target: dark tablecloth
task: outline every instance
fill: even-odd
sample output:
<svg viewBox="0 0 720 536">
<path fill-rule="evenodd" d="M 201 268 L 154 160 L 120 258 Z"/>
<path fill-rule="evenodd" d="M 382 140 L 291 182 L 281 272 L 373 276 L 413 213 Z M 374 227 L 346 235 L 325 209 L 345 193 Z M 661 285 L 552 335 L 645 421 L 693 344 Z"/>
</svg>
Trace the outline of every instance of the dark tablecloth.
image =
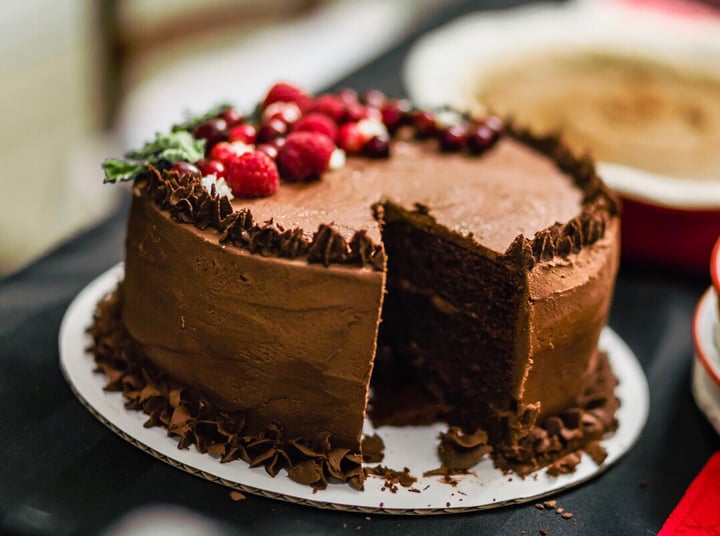
<svg viewBox="0 0 720 536">
<path fill-rule="evenodd" d="M 720 440 L 693 402 L 690 389 L 690 373 L 692 364 L 691 319 L 694 307 L 710 279 L 702 274 L 669 273 L 653 267 L 621 266 L 610 319 L 610 326 L 627 342 L 641 362 L 650 384 L 651 397 L 649 420 L 636 447 L 615 466 L 600 477 L 555 497 L 574 517 L 571 521 L 528 504 L 483 512 L 433 517 L 398 517 L 325 511 L 251 496 L 239 503 L 231 502 L 228 489 L 176 470 L 125 442 L 98 422 L 73 396 L 58 367 L 58 331 L 63 314 L 73 297 L 91 280 L 122 258 L 127 199 L 115 214 L 100 225 L 76 237 L 23 270 L 0 279 L 0 533 L 53 535 L 97 532 L 114 524 L 123 515 L 151 505 L 175 505 L 219 522 L 226 533 L 269 534 L 535 534 L 544 527 L 552 534 L 655 534 L 688 485 L 714 451 L 720 449 Z M 401 44 L 337 84 L 361 89 L 377 87 L 393 95 L 403 94 L 399 66 L 415 38 L 428 29 L 472 9 L 507 6 L 508 2 L 454 3 L 438 13 Z"/>
</svg>

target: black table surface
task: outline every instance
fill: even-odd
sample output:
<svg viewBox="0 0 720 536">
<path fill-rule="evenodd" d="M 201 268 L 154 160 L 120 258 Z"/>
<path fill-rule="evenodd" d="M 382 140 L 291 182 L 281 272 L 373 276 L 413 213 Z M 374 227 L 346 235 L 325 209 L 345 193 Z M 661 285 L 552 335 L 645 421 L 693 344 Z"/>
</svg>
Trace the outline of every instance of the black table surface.
<svg viewBox="0 0 720 536">
<path fill-rule="evenodd" d="M 574 514 L 572 521 L 526 504 L 482 512 L 428 517 L 409 517 L 344 513 L 317 509 L 251 496 L 240 502 L 230 501 L 228 489 L 174 469 L 127 443 L 101 424 L 77 401 L 60 373 L 57 337 L 60 323 L 70 301 L 88 282 L 122 259 L 127 207 L 126 199 L 113 215 L 98 226 L 80 234 L 26 268 L 0 280 L 0 534 L 85 534 L 116 526 L 122 515 L 155 505 L 171 505 L 219 522 L 218 533 L 275 534 L 536 534 L 543 527 L 551 534 L 656 534 L 686 488 L 711 455 L 720 448 L 720 440 L 696 406 L 690 391 L 690 375 L 693 359 L 691 324 L 693 309 L 710 280 L 706 275 L 675 273 L 652 267 L 621 265 L 609 324 L 635 352 L 647 376 L 651 394 L 649 420 L 636 446 L 610 470 L 592 481 L 555 496 L 563 507 Z M 473 9 L 506 7 L 509 2 L 453 3 L 436 13 L 398 46 L 336 84 L 361 89 L 376 87 L 397 96 L 404 94 L 399 69 L 413 41 L 429 29 Z"/>
</svg>

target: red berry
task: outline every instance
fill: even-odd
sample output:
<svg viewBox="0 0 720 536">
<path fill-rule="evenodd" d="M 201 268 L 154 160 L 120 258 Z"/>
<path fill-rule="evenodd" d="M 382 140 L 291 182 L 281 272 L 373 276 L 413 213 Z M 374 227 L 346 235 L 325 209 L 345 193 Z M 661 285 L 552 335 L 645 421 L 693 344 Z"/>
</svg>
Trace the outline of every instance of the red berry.
<svg viewBox="0 0 720 536">
<path fill-rule="evenodd" d="M 376 108 L 371 108 L 363 106 L 359 104 L 348 106 L 345 119 L 347 121 L 359 121 L 363 119 L 382 120 L 382 113 Z"/>
<path fill-rule="evenodd" d="M 288 133 L 288 125 L 280 119 L 275 118 L 270 120 L 262 125 L 257 134 L 256 141 L 259 143 L 264 143 L 283 136 Z"/>
<path fill-rule="evenodd" d="M 256 150 L 264 153 L 274 160 L 277 158 L 278 153 L 279 149 L 273 144 L 262 144 L 257 146 Z"/>
<path fill-rule="evenodd" d="M 287 83 L 277 83 L 270 89 L 263 101 L 262 106 L 263 109 L 276 102 L 293 102 L 297 104 L 302 111 L 309 105 L 311 99 L 307 94 L 297 87 Z"/>
<path fill-rule="evenodd" d="M 170 171 L 176 172 L 181 177 L 188 174 L 193 175 L 200 175 L 200 171 L 196 165 L 186 162 L 177 162 L 171 167 Z"/>
<path fill-rule="evenodd" d="M 301 118 L 293 127 L 293 131 L 305 131 L 318 132 L 326 135 L 332 140 L 336 139 L 338 130 L 334 121 L 329 117 L 320 113 L 309 113 Z"/>
<path fill-rule="evenodd" d="M 357 122 L 348 122 L 340 126 L 337 137 L 338 146 L 350 154 L 360 152 L 368 139 L 361 130 Z"/>
<path fill-rule="evenodd" d="M 371 158 L 386 158 L 390 156 L 389 138 L 378 136 L 374 136 L 363 146 L 363 154 Z"/>
<path fill-rule="evenodd" d="M 243 121 L 243 117 L 238 111 L 233 108 L 228 108 L 221 113 L 219 117 L 225 120 L 228 127 L 232 127 L 242 122 Z"/>
<path fill-rule="evenodd" d="M 451 126 L 441 132 L 439 138 L 441 150 L 445 152 L 456 152 L 461 150 L 468 140 L 468 131 L 465 125 L 460 124 Z"/>
<path fill-rule="evenodd" d="M 291 133 L 287 138 L 285 144 L 280 148 L 277 160 L 278 167 L 283 178 L 292 182 L 306 181 L 318 178 L 321 173 L 327 169 L 332 154 L 335 148 L 334 142 L 323 134 L 315 132 L 301 131 Z"/>
<path fill-rule="evenodd" d="M 480 154 L 492 146 L 498 140 L 498 133 L 492 130 L 485 125 L 481 125 L 471 130 L 468 136 L 467 145 L 471 154 Z"/>
<path fill-rule="evenodd" d="M 346 105 L 350 105 L 359 103 L 358 95 L 356 91 L 350 88 L 344 88 L 339 91 L 337 95 L 340 100 Z"/>
<path fill-rule="evenodd" d="M 362 98 L 362 102 L 367 106 L 374 108 L 381 108 L 386 100 L 385 95 L 381 91 L 377 90 L 369 90 L 364 94 Z"/>
<path fill-rule="evenodd" d="M 499 134 L 503 133 L 504 127 L 503 120 L 496 116 L 488 116 L 483 120 L 483 124 L 489 128 L 493 131 Z"/>
<path fill-rule="evenodd" d="M 399 127 L 408 123 L 410 119 L 411 105 L 409 101 L 402 99 L 400 100 L 390 101 L 386 101 L 381 110 L 382 116 L 382 120 L 390 133 L 396 132 Z"/>
<path fill-rule="evenodd" d="M 225 173 L 225 165 L 220 160 L 204 160 L 200 162 L 200 169 L 203 176 L 211 175 L 215 175 L 217 177 L 223 177 Z"/>
<path fill-rule="evenodd" d="M 230 142 L 239 141 L 249 144 L 254 144 L 256 140 L 257 134 L 256 128 L 252 124 L 244 123 L 233 127 L 229 130 L 228 138 Z"/>
<path fill-rule="evenodd" d="M 434 114 L 428 111 L 417 111 L 412 118 L 412 123 L 415 129 L 416 135 L 419 138 L 426 138 L 435 135 L 437 129 Z"/>
<path fill-rule="evenodd" d="M 345 116 L 347 105 L 339 96 L 325 94 L 318 97 L 310 104 L 308 111 L 323 114 L 329 117 L 337 123 L 342 122 Z"/>
<path fill-rule="evenodd" d="M 249 149 L 248 145 L 239 141 L 234 142 L 220 142 L 211 149 L 210 154 L 211 159 L 221 161 L 227 166 L 228 161 L 248 151 Z"/>
<path fill-rule="evenodd" d="M 268 155 L 260 151 L 251 151 L 241 155 L 230 162 L 225 177 L 227 183 L 235 196 L 249 198 L 266 197 L 275 193 L 279 186 L 279 176 L 276 164 Z"/>
<path fill-rule="evenodd" d="M 204 122 L 194 128 L 193 135 L 196 139 L 206 139 L 206 148 L 210 148 L 219 142 L 225 140 L 227 125 L 226 121 L 221 118 L 215 118 Z"/>
<path fill-rule="evenodd" d="M 262 120 L 266 123 L 273 119 L 277 119 L 288 125 L 292 124 L 298 120 L 302 115 L 302 111 L 296 103 L 292 102 L 276 102 L 269 105 L 263 112 Z"/>
</svg>

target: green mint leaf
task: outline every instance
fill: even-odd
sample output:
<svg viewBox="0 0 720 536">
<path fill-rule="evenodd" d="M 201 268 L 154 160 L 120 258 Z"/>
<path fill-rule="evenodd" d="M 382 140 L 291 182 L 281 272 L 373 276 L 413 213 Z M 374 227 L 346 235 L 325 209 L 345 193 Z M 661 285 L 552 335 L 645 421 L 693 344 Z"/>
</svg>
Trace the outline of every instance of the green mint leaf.
<svg viewBox="0 0 720 536">
<path fill-rule="evenodd" d="M 186 155 L 184 159 L 189 162 L 195 162 L 204 156 L 204 150 L 205 140 L 197 140 L 193 138 L 192 134 L 186 131 L 179 131 L 167 133 L 158 133 L 153 141 L 146 143 L 141 149 L 132 151 L 127 154 L 128 158 L 135 160 L 147 159 L 152 162 L 161 157 L 159 155 L 168 150 L 179 151 Z"/>
<path fill-rule="evenodd" d="M 172 164 L 182 161 L 193 163 L 204 157 L 205 140 L 196 140 L 188 130 L 168 133 L 159 133 L 153 141 L 147 143 L 139 150 L 130 151 L 124 159 L 113 159 L 107 160 L 102 164 L 105 172 L 105 182 L 112 182 L 132 180 L 150 164 L 156 165 L 162 162 L 168 162 Z"/>
<path fill-rule="evenodd" d="M 138 174 L 146 169 L 147 163 L 133 160 L 129 160 L 107 159 L 102 165 L 105 174 L 104 183 L 114 183 L 118 181 L 125 181 L 133 179 Z"/>
<path fill-rule="evenodd" d="M 226 110 L 232 108 L 232 104 L 225 102 L 214 107 L 206 113 L 200 115 L 194 116 L 187 114 L 187 119 L 183 122 L 173 126 L 172 129 L 173 132 L 184 131 L 191 131 L 197 126 L 212 118 L 216 118 Z"/>
</svg>

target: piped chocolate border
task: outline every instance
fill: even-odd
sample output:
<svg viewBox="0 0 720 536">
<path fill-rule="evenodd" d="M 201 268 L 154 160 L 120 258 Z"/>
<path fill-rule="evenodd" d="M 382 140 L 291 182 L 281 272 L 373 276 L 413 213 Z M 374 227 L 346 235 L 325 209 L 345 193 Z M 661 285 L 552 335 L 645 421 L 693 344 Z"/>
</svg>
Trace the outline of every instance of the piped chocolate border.
<svg viewBox="0 0 720 536">
<path fill-rule="evenodd" d="M 385 266 L 385 254 L 383 246 L 374 242 L 364 230 L 357 231 L 348 242 L 332 225 L 322 223 L 309 240 L 301 228 L 287 229 L 271 220 L 260 223 L 255 221 L 249 208 L 234 210 L 227 196 L 219 196 L 213 185 L 210 193 L 203 187 L 199 177 L 160 170 L 150 167 L 136 182 L 136 191 L 149 196 L 158 207 L 168 212 L 175 221 L 194 225 L 201 230 L 212 228 L 218 232 L 220 244 L 229 244 L 254 254 L 292 259 L 305 259 L 310 263 L 320 263 L 327 267 L 333 264 L 367 267 L 382 272 Z M 580 214 L 564 224 L 558 223 L 538 232 L 531 239 L 519 234 L 502 256 L 529 268 L 535 264 L 549 261 L 556 257 L 566 258 L 603 238 L 608 224 L 619 212 L 619 201 L 598 176 L 593 161 L 587 156 L 577 157 L 564 144 L 559 135 L 537 136 L 509 121 L 505 128 L 505 134 L 551 158 L 559 168 L 570 176 L 583 193 L 583 206 Z M 427 212 L 431 209 L 421 207 Z"/>
</svg>

